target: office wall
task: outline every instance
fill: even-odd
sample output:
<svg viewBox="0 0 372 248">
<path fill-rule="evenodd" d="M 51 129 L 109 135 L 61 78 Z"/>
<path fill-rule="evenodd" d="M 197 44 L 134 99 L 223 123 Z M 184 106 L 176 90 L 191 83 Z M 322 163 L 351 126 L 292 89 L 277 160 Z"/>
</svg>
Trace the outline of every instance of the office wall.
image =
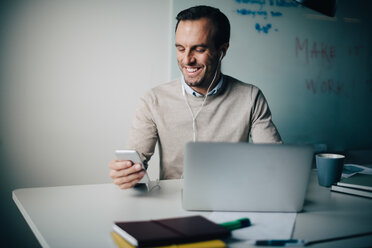
<svg viewBox="0 0 372 248">
<path fill-rule="evenodd" d="M 11 198 L 11 191 L 17 188 L 76 184 L 107 183 L 111 181 L 108 175 L 108 162 L 114 158 L 114 150 L 125 146 L 129 128 L 139 96 L 152 87 L 169 79 L 170 57 L 170 1 L 132 0 L 76 0 L 72 1 L 48 0 L 10 1 L 1 1 L 0 12 L 0 155 L 1 165 L 0 169 L 1 235 L 0 246 L 29 247 L 38 246 Z M 150 173 L 153 178 L 158 176 L 157 162 L 155 157 Z"/>
<path fill-rule="evenodd" d="M 221 9 L 228 17 L 232 26 L 230 47 L 222 63 L 222 71 L 243 81 L 257 85 L 265 94 L 273 114 L 273 118 L 285 143 L 327 144 L 328 150 L 339 151 L 372 147 L 372 59 L 372 15 L 372 3 L 367 0 L 359 0 L 355 1 L 339 0 L 335 17 L 331 18 L 297 4 L 291 0 L 263 0 L 259 1 L 241 0 L 209 0 L 190 1 L 174 0 L 173 9 L 174 14 L 185 8 L 199 4 L 207 4 Z M 179 72 L 176 65 L 172 65 L 172 77 L 178 76 Z"/>
</svg>

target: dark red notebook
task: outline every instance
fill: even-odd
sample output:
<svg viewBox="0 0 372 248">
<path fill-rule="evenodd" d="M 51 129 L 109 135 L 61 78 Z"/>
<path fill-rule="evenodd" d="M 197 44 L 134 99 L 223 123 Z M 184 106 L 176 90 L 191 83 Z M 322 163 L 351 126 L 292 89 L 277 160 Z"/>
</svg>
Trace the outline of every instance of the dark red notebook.
<svg viewBox="0 0 372 248">
<path fill-rule="evenodd" d="M 113 229 L 126 240 L 133 245 L 139 247 L 161 246 L 175 244 L 185 243 L 227 238 L 232 234 L 229 230 L 201 216 L 191 216 L 185 217 L 144 221 L 122 222 L 115 222 Z"/>
</svg>

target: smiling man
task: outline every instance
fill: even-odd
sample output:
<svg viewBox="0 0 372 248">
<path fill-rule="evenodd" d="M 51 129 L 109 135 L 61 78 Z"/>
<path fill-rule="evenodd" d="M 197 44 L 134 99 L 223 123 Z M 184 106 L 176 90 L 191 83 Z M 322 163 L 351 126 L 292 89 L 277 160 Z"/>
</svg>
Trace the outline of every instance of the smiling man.
<svg viewBox="0 0 372 248">
<path fill-rule="evenodd" d="M 136 112 L 132 125 L 127 149 L 138 150 L 146 168 L 158 142 L 160 154 L 160 179 L 166 179 L 181 178 L 183 170 L 183 151 L 185 143 L 192 141 L 237 142 L 248 142 L 250 137 L 254 143 L 281 143 L 281 137 L 272 121 L 270 109 L 262 92 L 254 85 L 242 82 L 232 77 L 221 74 L 221 61 L 226 54 L 229 47 L 230 29 L 230 23 L 226 16 L 216 8 L 205 6 L 197 6 L 182 11 L 176 16 L 177 22 L 175 36 L 175 44 L 177 52 L 177 59 L 181 74 L 181 78 L 154 88 L 147 93 L 141 100 Z M 130 161 L 122 161 L 114 160 L 109 164 L 111 177 L 118 186 L 123 189 L 132 187 L 142 179 L 144 172 L 139 164 L 134 164 Z"/>
</svg>

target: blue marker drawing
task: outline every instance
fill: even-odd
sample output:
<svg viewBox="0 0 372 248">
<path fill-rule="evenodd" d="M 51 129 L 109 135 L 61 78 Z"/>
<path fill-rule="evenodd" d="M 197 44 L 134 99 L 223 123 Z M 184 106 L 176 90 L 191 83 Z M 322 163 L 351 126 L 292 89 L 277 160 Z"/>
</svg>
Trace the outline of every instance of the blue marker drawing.
<svg viewBox="0 0 372 248">
<path fill-rule="evenodd" d="M 262 26 L 258 23 L 256 23 L 255 27 L 258 32 L 260 33 L 261 31 L 266 34 L 268 33 L 272 26 L 271 24 L 263 25 Z"/>
<path fill-rule="evenodd" d="M 298 7 L 299 5 L 299 4 L 292 0 L 271 0 L 269 1 L 270 6 L 274 6 L 275 5 L 279 7 Z"/>
<path fill-rule="evenodd" d="M 265 20 L 266 19 L 267 19 L 268 14 L 267 11 L 257 11 L 246 9 L 237 9 L 237 14 L 244 15 L 249 15 L 253 17 L 253 18 L 257 16 L 263 16 Z"/>
<path fill-rule="evenodd" d="M 292 0 L 270 0 L 268 1 L 270 6 L 287 7 L 297 7 L 300 5 Z M 259 5 L 260 7 L 261 10 L 263 6 L 267 4 L 266 1 L 267 0 L 235 0 L 236 3 L 244 4 Z"/>
<path fill-rule="evenodd" d="M 255 4 L 260 5 L 260 9 L 262 9 L 263 5 L 267 4 L 266 3 L 266 0 L 236 0 L 237 3 L 250 4 Z"/>
<path fill-rule="evenodd" d="M 271 16 L 274 17 L 279 17 L 283 15 L 281 12 L 270 11 Z"/>
<path fill-rule="evenodd" d="M 235 2 L 241 4 L 241 5 L 245 4 L 249 8 L 244 8 L 236 9 L 236 14 L 239 15 L 244 16 L 261 19 L 261 18 L 267 21 L 272 22 L 267 24 L 263 24 L 257 23 L 255 24 L 255 28 L 258 33 L 262 33 L 267 34 L 270 32 L 277 32 L 280 30 L 276 27 L 274 27 L 271 23 L 275 21 L 270 20 L 270 18 L 278 19 L 284 16 L 283 12 L 276 10 L 272 10 L 274 6 L 279 7 L 278 9 L 281 10 L 284 8 L 295 8 L 301 6 L 301 5 L 297 3 L 292 0 L 235 0 Z M 259 10 L 258 8 L 259 5 Z"/>
</svg>

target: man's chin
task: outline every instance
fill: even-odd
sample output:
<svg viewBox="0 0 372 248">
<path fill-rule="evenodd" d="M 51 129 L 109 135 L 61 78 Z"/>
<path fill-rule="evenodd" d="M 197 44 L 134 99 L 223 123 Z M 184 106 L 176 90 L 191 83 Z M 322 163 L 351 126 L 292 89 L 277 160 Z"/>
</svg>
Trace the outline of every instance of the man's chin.
<svg viewBox="0 0 372 248">
<path fill-rule="evenodd" d="M 192 80 L 185 78 L 185 80 L 186 84 L 190 86 L 191 87 L 196 87 L 200 85 L 200 81 L 198 80 L 194 80 L 196 79 Z"/>
<path fill-rule="evenodd" d="M 197 87 L 201 84 L 198 82 L 194 82 L 196 83 L 187 83 L 188 86 L 193 87 Z"/>
</svg>

